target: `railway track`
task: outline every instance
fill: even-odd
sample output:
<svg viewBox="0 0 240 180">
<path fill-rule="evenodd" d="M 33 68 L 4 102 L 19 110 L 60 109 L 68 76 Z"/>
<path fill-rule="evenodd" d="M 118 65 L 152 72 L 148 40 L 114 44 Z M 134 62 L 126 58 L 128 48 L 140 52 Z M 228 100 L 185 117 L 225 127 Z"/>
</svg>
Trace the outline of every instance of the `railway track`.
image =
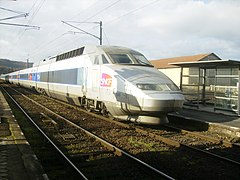
<svg viewBox="0 0 240 180">
<path fill-rule="evenodd" d="M 54 147 L 77 173 L 81 178 L 86 179 L 104 178 L 119 179 L 125 178 L 134 179 L 145 179 L 154 178 L 173 179 L 173 178 L 130 154 L 92 133 L 80 126 L 59 115 L 38 103 L 21 94 L 21 97 L 27 98 L 30 101 L 34 104 L 38 106 L 38 111 L 41 111 L 40 116 L 36 114 L 35 109 L 30 109 L 28 113 L 18 103 L 5 89 L 4 91 L 24 113 L 35 126 Z M 14 90 L 16 93 L 21 93 L 15 90 Z M 33 118 L 29 116 L 34 116 Z"/>
<path fill-rule="evenodd" d="M 180 134 L 179 139 L 178 141 L 183 145 L 187 147 L 196 149 L 197 150 L 201 151 L 210 155 L 237 165 L 240 165 L 240 157 L 238 156 L 240 153 L 240 145 L 236 143 L 232 143 L 228 141 L 222 139 L 218 139 L 214 137 L 205 134 L 205 132 L 194 132 L 187 130 L 181 129 L 177 127 L 166 125 L 168 127 L 172 129 Z M 188 140 L 181 139 L 181 135 L 186 136 Z M 215 151 L 215 150 L 219 150 L 220 151 Z"/>
<path fill-rule="evenodd" d="M 192 178 L 196 177 L 221 179 L 224 178 L 238 179 L 240 177 L 239 172 L 239 165 L 237 161 L 225 160 L 231 158 L 226 158 L 216 159 L 217 156 L 213 157 L 212 155 L 218 150 L 225 150 L 226 144 L 222 142 L 214 144 L 212 141 L 201 140 L 202 138 L 194 136 L 195 135 L 179 130 L 174 130 L 170 129 L 166 130 L 166 127 L 155 129 L 154 128 L 138 127 L 110 120 L 89 112 L 84 111 L 74 106 L 65 105 L 65 103 L 50 99 L 37 95 L 32 95 L 28 93 L 28 96 L 34 99 L 40 103 L 65 117 L 66 117 L 76 124 L 79 124 L 94 133 L 106 138 L 108 142 L 113 142 L 115 146 L 121 147 L 137 157 L 145 161 L 166 172 L 179 179 Z M 203 150 L 208 149 L 212 151 L 211 153 L 203 154 Z M 227 145 L 230 149 L 234 148 L 229 145 Z M 194 148 L 189 149 L 187 145 Z M 204 174 L 199 174 L 199 172 L 204 172 Z M 196 152 L 196 149 L 201 149 Z M 229 149 L 225 151 L 228 152 Z"/>
<path fill-rule="evenodd" d="M 170 129 L 168 131 L 149 129 L 147 131 L 163 138 L 166 138 L 165 142 L 170 145 L 178 147 L 180 147 L 180 146 L 195 150 L 208 155 L 233 164 L 237 166 L 240 166 L 240 160 L 239 156 L 240 152 L 240 148 L 239 145 L 226 141 L 217 139 L 210 136 L 203 135 L 203 133 L 197 132 L 193 132 L 186 130 L 181 129 L 170 125 L 163 125 L 168 129 Z"/>
</svg>

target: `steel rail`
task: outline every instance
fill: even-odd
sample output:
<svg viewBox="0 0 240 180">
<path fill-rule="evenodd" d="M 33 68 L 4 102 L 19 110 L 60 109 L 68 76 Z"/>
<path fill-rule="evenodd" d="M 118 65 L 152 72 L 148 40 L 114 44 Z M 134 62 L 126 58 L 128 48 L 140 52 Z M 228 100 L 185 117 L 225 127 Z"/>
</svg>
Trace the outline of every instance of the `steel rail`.
<svg viewBox="0 0 240 180">
<path fill-rule="evenodd" d="M 39 103 L 30 98 L 16 90 L 12 88 L 11 89 L 20 94 L 24 97 L 37 105 L 41 107 L 50 113 L 62 119 L 70 124 L 75 127 L 83 131 L 90 136 L 94 138 L 100 142 L 104 145 L 109 148 L 109 147 L 112 148 L 113 151 L 115 151 L 115 154 L 118 155 L 124 154 L 124 155 L 146 167 L 156 173 L 168 179 L 172 180 L 176 179 L 172 177 L 157 169 L 141 160 L 137 158 L 123 150 L 108 142 L 94 134 L 80 126 L 74 123 L 67 119 L 56 113 Z"/>
<path fill-rule="evenodd" d="M 174 147 L 183 147 L 195 150 L 196 151 L 207 154 L 211 156 L 215 156 L 215 157 L 225 161 L 227 161 L 234 164 L 240 165 L 240 162 L 236 161 L 233 160 L 204 150 L 189 146 L 189 145 L 184 144 L 172 139 L 161 136 L 151 132 L 149 132 L 140 128 L 128 125 L 127 124 L 111 120 L 102 116 L 89 112 L 79 108 L 77 108 L 78 110 L 94 116 L 103 120 L 114 123 L 121 126 L 134 129 L 138 132 L 156 139 L 161 141 L 164 143 Z M 214 138 L 211 138 L 209 137 L 205 139 L 207 139 L 212 142 L 216 142 L 216 141 L 226 146 L 226 147 L 230 147 L 235 146 L 235 145 L 229 142 L 220 140 L 214 140 Z M 196 133 L 181 129 L 175 129 L 176 130 L 193 135 L 195 135 L 201 138 L 207 137 Z M 56 101 L 63 104 L 76 108 L 76 106 L 68 104 L 64 102 L 54 99 Z M 168 126 L 170 125 L 165 125 L 165 127 L 172 128 L 174 129 L 174 127 Z"/>
<path fill-rule="evenodd" d="M 240 165 L 240 162 L 227 158 L 216 154 L 212 153 L 208 151 L 207 151 L 197 148 L 184 144 L 181 143 L 181 145 L 187 148 L 195 150 L 199 152 L 201 152 L 208 155 L 213 156 L 220 159 L 231 163 L 236 165 Z"/>
<path fill-rule="evenodd" d="M 4 91 L 18 107 L 24 114 L 34 125 L 41 133 L 52 145 L 60 154 L 76 171 L 82 178 L 87 180 L 88 179 L 74 164 L 62 151 L 58 148 L 55 144 L 44 132 L 34 121 L 27 113 L 18 103 L 2 86 L 1 87 Z"/>
<path fill-rule="evenodd" d="M 230 148 L 234 146 L 234 144 L 230 142 L 223 140 L 220 139 L 220 140 L 209 136 L 203 135 L 197 132 L 194 132 L 186 130 L 179 128 L 169 125 L 164 125 L 164 126 L 180 132 L 189 134 L 193 136 L 200 137 L 198 138 L 204 139 L 210 141 L 214 143 L 218 143 Z"/>
<path fill-rule="evenodd" d="M 207 140 L 212 142 L 221 144 L 225 146 L 226 147 L 231 147 L 235 146 L 231 143 L 226 141 L 216 139 L 211 137 L 205 136 L 195 132 L 192 132 L 185 130 L 173 127 L 169 125 L 164 125 L 167 127 L 174 129 L 183 133 L 186 133 L 196 137 L 200 137 L 199 138 Z M 228 162 L 238 165 L 240 165 L 240 162 L 215 154 L 208 151 L 193 147 L 189 145 L 182 143 L 180 143 L 180 145 L 188 148 L 191 149 L 207 154 L 215 157 Z"/>
<path fill-rule="evenodd" d="M 56 99 L 52 99 L 54 100 L 59 103 L 60 103 L 76 108 L 80 111 L 94 116 L 103 120 L 117 124 L 121 126 L 134 129 L 138 132 L 144 134 L 161 141 L 164 143 L 174 147 L 184 147 L 198 151 L 202 153 L 209 154 L 207 155 L 213 156 L 222 160 L 235 164 L 240 165 L 240 162 L 236 161 L 233 160 L 204 150 L 193 147 L 190 146 L 179 142 L 175 140 L 158 135 L 154 133 L 149 132 L 140 128 L 128 125 L 127 124 L 116 121 L 111 120 L 102 116 L 98 115 L 82 109 L 78 108 L 75 106 Z M 222 141 L 217 141 L 228 147 L 232 147 L 234 144 L 229 143 L 231 142 L 224 141 L 220 140 Z M 179 129 L 176 130 L 183 132 L 184 133 L 188 133 L 192 135 L 196 134 L 196 133 L 185 130 Z M 215 142 L 214 138 L 208 138 L 210 141 Z M 175 129 L 175 128 L 168 125 L 165 125 L 166 127 Z M 201 136 L 199 135 L 198 137 L 204 138 L 206 136 L 201 135 Z"/>
</svg>

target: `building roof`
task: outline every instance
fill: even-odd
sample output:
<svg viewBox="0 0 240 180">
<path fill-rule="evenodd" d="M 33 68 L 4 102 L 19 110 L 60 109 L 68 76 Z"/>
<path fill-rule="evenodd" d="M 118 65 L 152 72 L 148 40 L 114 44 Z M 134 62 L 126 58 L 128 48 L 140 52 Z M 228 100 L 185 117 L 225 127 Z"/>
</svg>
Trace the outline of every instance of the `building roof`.
<svg viewBox="0 0 240 180">
<path fill-rule="evenodd" d="M 201 54 L 190 56 L 185 56 L 170 58 L 155 60 L 150 60 L 151 64 L 155 67 L 159 69 L 168 68 L 174 68 L 178 67 L 174 65 L 171 63 L 194 62 L 210 60 L 221 60 L 218 56 L 213 53 L 208 53 L 210 54 Z"/>
<path fill-rule="evenodd" d="M 175 65 L 181 67 L 194 67 L 207 68 L 228 67 L 233 67 L 240 66 L 240 61 L 238 60 L 210 60 L 208 61 L 201 61 L 189 62 L 185 62 L 173 63 L 170 65 Z"/>
</svg>

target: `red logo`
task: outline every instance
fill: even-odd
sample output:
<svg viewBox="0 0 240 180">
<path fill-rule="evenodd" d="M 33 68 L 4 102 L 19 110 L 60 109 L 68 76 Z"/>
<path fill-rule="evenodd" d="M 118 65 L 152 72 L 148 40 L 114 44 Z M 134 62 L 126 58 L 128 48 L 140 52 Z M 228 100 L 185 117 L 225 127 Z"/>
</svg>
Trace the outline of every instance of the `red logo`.
<svg viewBox="0 0 240 180">
<path fill-rule="evenodd" d="M 103 73 L 102 72 L 102 76 L 100 86 L 105 87 L 111 87 L 112 85 L 112 77 L 110 75 Z"/>
<path fill-rule="evenodd" d="M 31 80 L 32 80 L 32 73 L 30 73 L 28 79 Z"/>
</svg>

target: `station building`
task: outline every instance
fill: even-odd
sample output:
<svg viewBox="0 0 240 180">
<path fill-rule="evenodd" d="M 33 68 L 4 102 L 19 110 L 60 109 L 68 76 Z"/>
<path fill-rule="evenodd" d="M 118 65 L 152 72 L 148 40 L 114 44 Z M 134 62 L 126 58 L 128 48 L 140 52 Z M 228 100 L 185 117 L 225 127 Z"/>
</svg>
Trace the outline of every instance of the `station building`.
<svg viewBox="0 0 240 180">
<path fill-rule="evenodd" d="M 196 55 L 154 60 L 150 61 L 154 66 L 169 77 L 181 89 L 184 95 L 186 100 L 184 106 L 207 110 L 208 111 L 221 111 L 236 115 L 240 115 L 240 94 L 238 93 L 240 89 L 239 85 L 240 71 L 240 61 L 236 60 L 223 60 L 213 53 L 208 54 L 202 54 Z"/>
</svg>

